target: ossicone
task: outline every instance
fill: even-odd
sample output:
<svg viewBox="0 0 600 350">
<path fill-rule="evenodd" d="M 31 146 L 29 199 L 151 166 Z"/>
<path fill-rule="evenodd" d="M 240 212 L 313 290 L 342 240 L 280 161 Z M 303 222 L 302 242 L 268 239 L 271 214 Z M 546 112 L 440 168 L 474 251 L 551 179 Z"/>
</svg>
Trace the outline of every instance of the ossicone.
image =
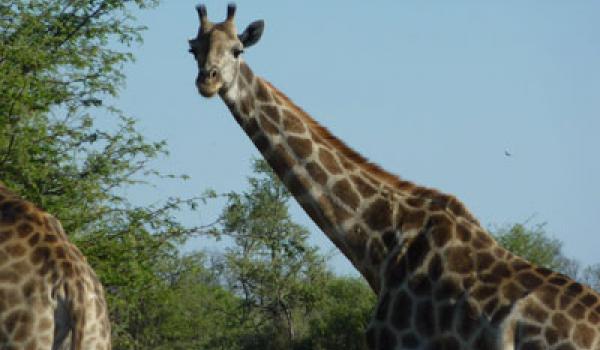
<svg viewBox="0 0 600 350">
<path fill-rule="evenodd" d="M 236 10 L 236 4 L 234 3 L 229 3 L 227 7 L 227 16 L 226 21 L 232 21 L 234 18 Z"/>
</svg>

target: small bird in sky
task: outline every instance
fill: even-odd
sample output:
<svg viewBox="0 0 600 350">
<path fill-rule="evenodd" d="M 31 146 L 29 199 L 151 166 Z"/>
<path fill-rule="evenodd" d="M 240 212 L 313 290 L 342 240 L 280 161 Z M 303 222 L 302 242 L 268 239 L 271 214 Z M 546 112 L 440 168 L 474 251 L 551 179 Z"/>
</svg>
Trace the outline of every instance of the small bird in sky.
<svg viewBox="0 0 600 350">
<path fill-rule="evenodd" d="M 507 157 L 511 157 L 512 155 L 512 153 L 507 149 L 504 150 L 504 155 Z"/>
</svg>

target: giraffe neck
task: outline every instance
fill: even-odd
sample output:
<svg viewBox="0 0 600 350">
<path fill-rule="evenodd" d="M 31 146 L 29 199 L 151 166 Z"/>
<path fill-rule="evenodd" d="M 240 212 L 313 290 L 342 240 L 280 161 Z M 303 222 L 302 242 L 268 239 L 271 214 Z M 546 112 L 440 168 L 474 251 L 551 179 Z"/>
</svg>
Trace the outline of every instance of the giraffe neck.
<svg viewBox="0 0 600 350">
<path fill-rule="evenodd" d="M 309 216 L 364 276 L 375 291 L 380 289 L 381 267 L 391 252 L 398 250 L 425 225 L 426 213 L 421 207 L 425 205 L 435 205 L 447 207 L 471 218 L 461 204 L 452 197 L 402 181 L 372 164 L 349 148 L 269 83 L 253 74 L 249 67 L 242 61 L 237 79 L 221 96 L 237 121 Z"/>
</svg>

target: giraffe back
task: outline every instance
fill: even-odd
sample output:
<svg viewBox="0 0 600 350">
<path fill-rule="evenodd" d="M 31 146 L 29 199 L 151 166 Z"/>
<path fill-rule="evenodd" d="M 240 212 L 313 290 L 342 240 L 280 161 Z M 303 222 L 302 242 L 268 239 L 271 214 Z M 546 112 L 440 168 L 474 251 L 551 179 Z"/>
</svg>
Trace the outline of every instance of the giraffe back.
<svg viewBox="0 0 600 350">
<path fill-rule="evenodd" d="M 77 247 L 69 241 L 59 221 L 49 214 L 14 194 L 0 184 L 0 349 L 110 349 L 110 327 L 103 289 L 97 277 Z"/>
</svg>

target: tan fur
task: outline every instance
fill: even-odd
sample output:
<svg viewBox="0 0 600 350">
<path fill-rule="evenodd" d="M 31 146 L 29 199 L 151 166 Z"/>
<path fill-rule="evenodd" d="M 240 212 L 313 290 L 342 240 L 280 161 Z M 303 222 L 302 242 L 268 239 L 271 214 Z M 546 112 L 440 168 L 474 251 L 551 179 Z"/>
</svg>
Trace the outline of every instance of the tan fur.
<svg viewBox="0 0 600 350">
<path fill-rule="evenodd" d="M 78 248 L 69 241 L 59 221 L 52 216 L 8 190 L 5 186 L 0 185 L 0 349 L 99 349 L 107 350 L 111 348 L 110 339 L 110 327 L 103 289 L 95 274 Z"/>
</svg>

